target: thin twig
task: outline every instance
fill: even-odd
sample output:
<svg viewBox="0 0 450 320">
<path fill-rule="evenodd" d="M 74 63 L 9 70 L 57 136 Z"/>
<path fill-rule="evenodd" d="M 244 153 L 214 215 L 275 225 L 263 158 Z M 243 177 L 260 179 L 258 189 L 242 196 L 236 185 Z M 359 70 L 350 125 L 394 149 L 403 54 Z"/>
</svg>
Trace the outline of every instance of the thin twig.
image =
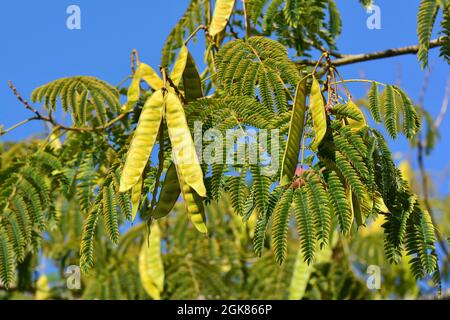
<svg viewBox="0 0 450 320">
<path fill-rule="evenodd" d="M 136 71 L 135 66 L 139 66 L 140 63 L 138 51 L 135 49 L 133 49 L 131 55 L 130 59 L 131 65 L 131 70 L 133 75 L 134 75 Z"/>
<path fill-rule="evenodd" d="M 347 55 L 342 55 L 345 57 L 332 61 L 334 66 L 339 66 L 348 65 L 356 63 L 392 57 L 409 54 L 416 54 L 419 49 L 419 45 L 413 45 L 411 46 L 407 46 L 405 47 L 388 49 L 383 51 L 376 52 L 363 54 Z M 430 49 L 439 47 L 443 44 L 444 40 L 442 37 L 437 39 L 430 41 Z M 310 60 L 302 60 L 297 62 L 298 64 L 303 65 L 315 65 L 316 61 Z"/>
<path fill-rule="evenodd" d="M 345 54 L 342 54 L 338 52 L 331 50 L 327 49 L 319 44 L 316 44 L 312 41 L 308 39 L 303 40 L 308 44 L 322 52 L 322 53 L 327 52 L 328 52 L 330 56 L 332 56 L 336 58 L 343 58 L 347 57 L 352 55 Z"/>
<path fill-rule="evenodd" d="M 435 126 L 437 128 L 439 128 L 442 123 L 443 119 L 445 116 L 447 112 L 449 102 L 450 98 L 450 75 L 447 80 L 447 81 L 444 98 L 441 106 L 440 112 L 437 118 L 436 117 Z"/>
<path fill-rule="evenodd" d="M 243 10 L 244 14 L 245 30 L 245 37 L 246 39 L 250 36 L 249 32 L 250 30 L 250 24 L 249 17 L 247 11 L 245 0 L 242 0 Z"/>
<path fill-rule="evenodd" d="M 228 21 L 227 24 L 228 28 L 229 27 L 231 35 L 236 39 L 240 39 L 239 35 L 238 34 L 234 29 L 230 21 Z"/>
<path fill-rule="evenodd" d="M 33 112 L 35 116 L 30 118 L 25 122 L 19 124 L 21 125 L 27 122 L 34 120 L 39 120 L 51 123 L 54 127 L 58 127 L 64 130 L 80 132 L 92 132 L 97 131 L 104 130 L 113 125 L 127 116 L 130 111 L 121 114 L 116 117 L 105 124 L 100 126 L 94 127 L 76 127 L 63 125 L 54 120 L 51 115 L 47 116 L 41 115 L 40 112 L 21 96 L 17 89 L 11 81 L 8 81 L 9 86 L 13 93 L 20 102 L 29 110 Z"/>
<path fill-rule="evenodd" d="M 422 183 L 423 203 L 430 216 L 432 222 L 435 227 L 435 232 L 437 240 L 441 247 L 444 253 L 446 258 L 450 257 L 446 241 L 438 230 L 434 213 L 430 203 L 430 196 L 428 190 L 429 183 L 427 174 L 426 173 L 424 157 L 424 150 L 426 145 L 426 141 L 422 138 L 422 134 L 419 134 L 417 141 L 417 146 L 418 150 L 417 159 Z M 423 106 L 424 104 L 426 92 L 428 88 L 432 70 L 431 68 L 427 70 L 420 92 L 418 100 L 418 104 Z M 442 121 L 446 111 L 448 102 L 448 88 L 447 88 L 442 107 L 440 116 L 436 120 L 435 124 Z M 444 101 L 447 100 L 447 103 Z"/>
<path fill-rule="evenodd" d="M 7 130 L 1 130 L 0 128 L 0 136 L 4 135 L 20 126 L 25 124 L 31 121 L 36 120 L 37 120 L 37 117 L 33 117 L 26 119 L 6 129 Z"/>
<path fill-rule="evenodd" d="M 430 79 L 433 69 L 432 67 L 428 67 L 426 71 L 424 77 L 421 88 L 418 95 L 417 104 L 423 106 L 425 103 L 425 98 L 427 90 L 428 90 Z"/>
<path fill-rule="evenodd" d="M 446 258 L 450 256 L 449 252 L 447 248 L 447 244 L 446 240 L 438 230 L 437 226 L 429 198 L 428 187 L 428 178 L 425 167 L 424 162 L 424 145 L 421 138 L 418 141 L 418 161 L 419 169 L 422 181 L 423 204 L 430 215 L 431 220 L 435 228 L 435 232 L 437 240 L 439 243 L 443 252 Z"/>
<path fill-rule="evenodd" d="M 37 117 L 40 117 L 40 113 L 33 107 L 24 99 L 22 97 L 12 82 L 13 81 L 8 80 L 8 84 L 9 88 L 13 91 L 13 93 L 16 97 L 25 107 L 31 111 L 36 114 Z"/>
<path fill-rule="evenodd" d="M 184 42 L 184 45 L 187 45 L 190 40 L 201 30 L 207 30 L 207 27 L 204 25 L 199 25 L 188 37 Z"/>
</svg>

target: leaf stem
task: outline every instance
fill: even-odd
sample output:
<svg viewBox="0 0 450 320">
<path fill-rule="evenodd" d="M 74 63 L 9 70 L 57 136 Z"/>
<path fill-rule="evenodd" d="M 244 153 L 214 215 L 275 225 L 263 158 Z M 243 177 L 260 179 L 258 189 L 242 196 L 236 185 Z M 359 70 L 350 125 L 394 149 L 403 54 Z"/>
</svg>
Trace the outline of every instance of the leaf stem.
<svg viewBox="0 0 450 320">
<path fill-rule="evenodd" d="M 184 45 L 187 45 L 190 40 L 201 30 L 207 30 L 207 27 L 204 25 L 199 25 L 188 37 L 184 42 Z"/>
</svg>

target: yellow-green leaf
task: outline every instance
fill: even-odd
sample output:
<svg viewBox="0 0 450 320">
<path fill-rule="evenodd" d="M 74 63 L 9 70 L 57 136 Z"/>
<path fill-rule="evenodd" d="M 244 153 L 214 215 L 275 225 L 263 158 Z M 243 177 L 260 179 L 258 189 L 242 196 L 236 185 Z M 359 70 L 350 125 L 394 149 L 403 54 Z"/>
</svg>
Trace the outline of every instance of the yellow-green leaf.
<svg viewBox="0 0 450 320">
<path fill-rule="evenodd" d="M 132 188 L 131 196 L 132 212 L 132 222 L 134 222 L 137 212 L 138 211 L 141 197 L 142 187 L 143 182 L 141 176 L 138 181 Z"/>
<path fill-rule="evenodd" d="M 374 204 L 373 202 L 373 207 L 375 207 L 378 211 L 386 213 L 390 211 L 385 204 L 383 199 L 379 193 L 376 193 L 373 198 Z"/>
<path fill-rule="evenodd" d="M 411 190 L 414 190 L 414 186 L 415 176 L 413 168 L 411 166 L 409 161 L 407 160 L 402 160 L 399 165 L 399 169 L 401 172 L 402 177 L 408 184 Z"/>
<path fill-rule="evenodd" d="M 365 225 L 365 219 L 364 219 L 361 206 L 356 196 L 352 193 L 352 197 L 351 195 L 352 200 L 352 204 L 355 221 L 358 227 L 362 225 Z"/>
<path fill-rule="evenodd" d="M 309 281 L 310 276 L 314 268 L 312 264 L 309 264 L 303 260 L 303 255 L 299 249 L 298 251 L 296 261 L 294 267 L 291 281 L 289 289 L 289 300 L 301 300 L 305 293 L 307 285 Z"/>
<path fill-rule="evenodd" d="M 333 244 L 321 250 L 317 247 L 317 255 L 316 259 L 314 263 L 308 263 L 304 261 L 304 257 L 300 250 L 298 250 L 296 261 L 294 267 L 289 290 L 289 300 L 301 300 L 304 296 L 311 274 L 314 270 L 314 265 L 324 263 L 330 261 L 333 252 L 332 249 L 335 245 L 337 237 L 334 233 L 332 240 Z"/>
<path fill-rule="evenodd" d="M 294 100 L 289 129 L 288 138 L 284 155 L 281 172 L 281 185 L 285 185 L 291 182 L 295 173 L 298 160 L 304 127 L 306 103 L 306 78 L 297 84 L 296 94 Z"/>
<path fill-rule="evenodd" d="M 313 75 L 313 80 L 311 88 L 309 106 L 312 117 L 314 131 L 315 133 L 315 138 L 311 146 L 311 149 L 317 149 L 320 143 L 324 137 L 327 129 L 326 114 L 323 96 L 322 95 L 320 85 L 317 79 Z"/>
<path fill-rule="evenodd" d="M 162 91 L 160 90 L 154 93 L 151 97 L 147 99 L 142 111 L 128 151 L 120 182 L 120 192 L 124 192 L 132 188 L 137 183 L 143 172 L 151 153 L 159 131 L 163 115 L 164 105 L 164 99 Z"/>
<path fill-rule="evenodd" d="M 59 138 L 60 134 L 61 136 L 59 128 L 56 128 L 52 130 L 48 138 L 48 143 L 50 147 L 51 148 L 55 150 L 59 150 L 62 148 L 62 144 Z"/>
<path fill-rule="evenodd" d="M 156 207 L 151 214 L 152 218 L 158 219 L 163 217 L 170 213 L 172 209 L 177 201 L 181 191 L 180 186 L 177 175 L 176 168 L 174 163 L 172 163 L 167 170 L 165 177 L 164 182 L 161 189 L 159 198 Z"/>
<path fill-rule="evenodd" d="M 214 36 L 221 32 L 225 28 L 230 17 L 232 13 L 235 2 L 235 0 L 216 0 L 213 16 L 211 23 L 209 27 L 209 35 Z"/>
<path fill-rule="evenodd" d="M 161 253 L 161 236 L 159 227 L 157 222 L 153 222 L 150 232 L 149 241 L 144 241 L 142 245 L 139 257 L 139 272 L 142 285 L 149 296 L 156 300 L 160 300 L 160 295 L 164 288 L 164 268 Z"/>
<path fill-rule="evenodd" d="M 191 221 L 198 231 L 202 233 L 207 233 L 206 220 L 204 209 L 203 201 L 201 197 L 197 194 L 195 190 L 186 183 L 180 170 L 178 165 L 176 167 L 179 181 L 186 210 L 189 217 Z"/>
<path fill-rule="evenodd" d="M 197 156 L 195 147 L 187 122 L 183 107 L 180 100 L 175 94 L 168 92 L 166 98 L 166 108 L 165 112 L 169 135 L 172 146 L 172 150 L 174 161 L 182 175 L 185 182 L 190 186 L 202 197 L 206 197 L 206 189 L 203 180 L 203 173 Z"/>
<path fill-rule="evenodd" d="M 347 186 L 345 190 L 346 196 L 347 201 L 349 205 L 351 216 L 351 222 L 352 222 L 349 228 L 350 231 L 352 226 L 355 215 L 355 209 L 353 204 L 352 195 L 352 190 L 350 186 Z"/>
<path fill-rule="evenodd" d="M 363 113 L 359 107 L 351 100 L 349 100 L 347 104 L 347 107 L 353 111 L 354 111 L 354 113 L 358 114 L 361 121 L 357 121 L 352 119 L 348 119 L 348 124 L 351 129 L 355 131 L 359 131 L 361 129 L 366 126 L 366 122 L 365 117 Z"/>
<path fill-rule="evenodd" d="M 180 50 L 180 51 L 176 60 L 172 71 L 170 75 L 170 78 L 175 86 L 178 86 L 183 76 L 186 66 L 189 52 L 186 46 L 184 45 L 183 45 Z"/>
<path fill-rule="evenodd" d="M 359 199 L 353 192 L 352 195 L 352 203 L 355 220 L 355 223 L 356 221 L 358 227 L 361 226 L 365 226 L 367 216 L 369 215 L 371 211 L 373 206 L 373 202 L 370 198 L 370 197 L 366 192 L 363 199 Z"/>
</svg>

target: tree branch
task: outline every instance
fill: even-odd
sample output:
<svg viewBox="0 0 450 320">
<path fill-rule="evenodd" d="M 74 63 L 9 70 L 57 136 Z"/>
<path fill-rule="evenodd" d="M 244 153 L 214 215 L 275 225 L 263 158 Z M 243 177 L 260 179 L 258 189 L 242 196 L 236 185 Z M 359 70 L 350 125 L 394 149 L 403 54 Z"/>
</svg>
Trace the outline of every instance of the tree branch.
<svg viewBox="0 0 450 320">
<path fill-rule="evenodd" d="M 393 48 L 381 51 L 370 53 L 363 54 L 345 55 L 341 58 L 331 61 L 333 66 L 340 66 L 380 59 L 388 58 L 398 56 L 410 54 L 416 54 L 419 49 L 419 45 L 414 45 L 398 48 Z M 443 44 L 443 37 L 430 41 L 430 49 L 434 48 L 439 47 Z M 314 66 L 316 63 L 316 61 L 308 60 L 297 61 L 298 64 L 303 65 L 309 65 Z"/>
<path fill-rule="evenodd" d="M 8 84 L 13 93 L 20 102 L 29 110 L 33 112 L 35 116 L 25 120 L 9 128 L 5 131 L 1 132 L 1 136 L 2 135 L 30 121 L 39 120 L 51 123 L 55 127 L 65 130 L 70 131 L 83 132 L 87 132 L 100 131 L 106 129 L 122 119 L 127 116 L 130 111 L 119 115 L 105 124 L 100 126 L 94 127 L 76 127 L 63 125 L 54 120 L 50 113 L 48 116 L 41 115 L 39 111 L 33 107 L 30 103 L 23 98 L 14 85 L 11 81 L 8 81 Z"/>
<path fill-rule="evenodd" d="M 245 1 L 246 0 L 242 0 L 243 11 L 244 13 L 245 31 L 245 38 L 247 39 L 249 36 L 250 20 L 247 11 L 247 7 Z"/>
<path fill-rule="evenodd" d="M 444 99 L 443 99 L 439 115 L 438 116 L 436 119 L 435 124 L 436 128 L 439 128 L 442 123 L 443 119 L 445 116 L 447 112 L 448 107 L 450 100 L 450 75 L 447 80 Z"/>
<path fill-rule="evenodd" d="M 438 242 L 446 258 L 450 257 L 450 254 L 447 248 L 447 243 L 445 239 L 436 227 L 438 226 L 435 220 L 435 216 L 432 208 L 430 202 L 430 198 L 428 190 L 429 185 L 428 182 L 428 178 L 425 167 L 424 162 L 424 147 L 423 143 L 421 139 L 419 139 L 418 144 L 418 159 L 419 169 L 422 181 L 423 203 L 431 218 L 432 222 L 435 227 L 435 234 Z"/>
<path fill-rule="evenodd" d="M 0 136 L 4 135 L 13 130 L 31 121 L 39 119 L 35 116 L 21 121 L 10 127 L 5 130 L 2 130 L 0 127 Z"/>
<path fill-rule="evenodd" d="M 9 88 L 13 91 L 13 93 L 16 97 L 25 107 L 31 111 L 36 114 L 37 117 L 41 117 L 40 113 L 33 107 L 24 99 L 22 97 L 12 82 L 13 81 L 8 80 L 8 84 Z"/>
</svg>

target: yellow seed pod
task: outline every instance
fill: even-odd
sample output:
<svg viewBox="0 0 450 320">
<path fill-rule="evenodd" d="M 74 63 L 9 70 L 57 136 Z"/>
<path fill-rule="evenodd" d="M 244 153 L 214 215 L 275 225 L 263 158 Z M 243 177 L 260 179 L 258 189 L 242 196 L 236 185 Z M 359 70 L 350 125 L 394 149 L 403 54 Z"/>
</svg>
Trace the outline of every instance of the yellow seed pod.
<svg viewBox="0 0 450 320">
<path fill-rule="evenodd" d="M 142 175 L 143 172 L 154 146 L 159 130 L 163 115 L 164 105 L 164 99 L 162 91 L 160 90 L 154 93 L 146 102 L 142 111 L 128 151 L 120 182 L 120 192 L 124 192 L 132 188 L 138 181 Z"/>
<path fill-rule="evenodd" d="M 213 16 L 211 23 L 209 27 L 209 33 L 212 37 L 218 34 L 225 28 L 230 17 L 232 13 L 235 2 L 235 0 L 216 0 Z"/>
<path fill-rule="evenodd" d="M 169 91 L 166 97 L 166 106 L 165 113 L 169 136 L 172 146 L 173 157 L 179 171 L 182 175 L 185 182 L 190 186 L 202 197 L 206 197 L 206 189 L 203 180 L 203 174 L 196 152 L 195 147 L 187 122 L 183 107 L 178 97 L 173 93 Z"/>
</svg>

